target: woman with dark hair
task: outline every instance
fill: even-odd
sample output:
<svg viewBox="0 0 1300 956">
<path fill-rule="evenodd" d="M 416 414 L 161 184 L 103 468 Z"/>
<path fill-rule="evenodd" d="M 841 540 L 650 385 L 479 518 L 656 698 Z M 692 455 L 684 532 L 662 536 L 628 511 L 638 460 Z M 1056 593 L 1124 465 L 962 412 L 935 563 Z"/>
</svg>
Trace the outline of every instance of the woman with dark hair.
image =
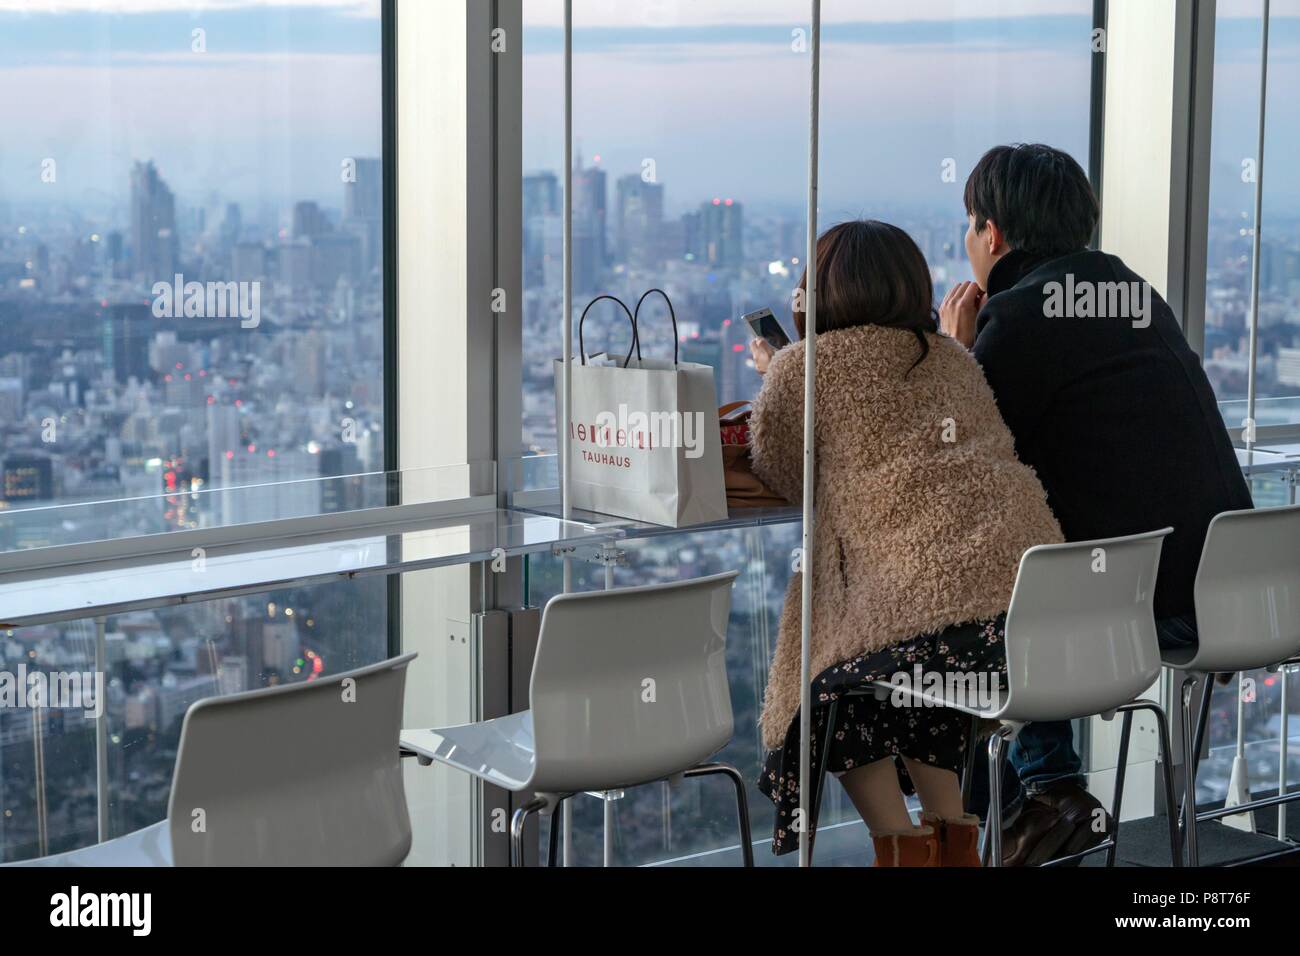
<svg viewBox="0 0 1300 956">
<path fill-rule="evenodd" d="M 949 709 L 905 705 L 898 694 L 880 702 L 870 693 L 841 700 L 828 754 L 820 754 L 831 702 L 876 680 L 912 683 L 933 678 L 996 697 L 1006 670 L 1001 628 L 1021 556 L 1031 546 L 1063 540 L 1035 474 L 1016 459 L 1013 442 L 978 365 L 959 343 L 939 335 L 929 268 L 919 248 L 905 232 L 884 222 L 856 221 L 835 226 L 818 239 L 815 529 L 812 568 L 813 760 L 837 775 L 874 839 L 877 865 L 979 865 L 976 819 L 964 813 L 958 778 L 970 719 Z M 807 825 L 798 826 L 801 581 L 796 572 L 787 589 L 761 720 L 767 756 L 759 787 L 776 803 L 774 853 L 790 852 Z M 793 314 L 800 341 L 776 353 L 761 339 L 752 344 L 756 366 L 765 378 L 750 421 L 755 474 L 791 502 L 802 499 L 805 318 L 800 291 Z M 922 826 L 913 825 L 903 795 L 913 788 L 923 805 Z"/>
</svg>

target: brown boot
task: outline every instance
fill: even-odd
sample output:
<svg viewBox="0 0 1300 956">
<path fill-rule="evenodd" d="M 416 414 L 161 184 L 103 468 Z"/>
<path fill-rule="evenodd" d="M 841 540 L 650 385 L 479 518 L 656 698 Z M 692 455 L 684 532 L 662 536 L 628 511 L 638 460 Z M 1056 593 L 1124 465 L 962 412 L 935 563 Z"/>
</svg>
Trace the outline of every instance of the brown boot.
<svg viewBox="0 0 1300 956">
<path fill-rule="evenodd" d="M 940 850 L 936 832 L 928 825 L 906 831 L 890 832 L 873 835 L 876 858 L 875 867 L 934 867 L 939 865 Z"/>
<path fill-rule="evenodd" d="M 968 813 L 957 819 L 944 819 L 924 813 L 921 818 L 922 825 L 931 827 L 938 835 L 940 852 L 939 867 L 978 867 L 982 866 L 978 843 L 979 819 L 975 816 Z"/>
</svg>

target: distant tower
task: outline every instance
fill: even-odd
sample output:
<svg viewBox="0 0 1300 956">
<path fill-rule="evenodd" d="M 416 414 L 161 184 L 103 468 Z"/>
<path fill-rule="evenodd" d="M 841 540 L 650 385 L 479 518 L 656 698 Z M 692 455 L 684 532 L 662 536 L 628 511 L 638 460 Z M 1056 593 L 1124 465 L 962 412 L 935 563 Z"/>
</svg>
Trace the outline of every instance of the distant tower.
<svg viewBox="0 0 1300 956">
<path fill-rule="evenodd" d="M 573 173 L 573 276 L 574 290 L 579 293 L 594 292 L 602 280 L 608 262 L 606 232 L 607 204 L 607 177 L 605 171 L 596 166 L 583 168 L 578 158 Z"/>
<path fill-rule="evenodd" d="M 368 273 L 382 264 L 383 224 L 383 165 L 381 160 L 376 158 L 360 158 L 355 160 L 355 181 L 349 180 L 344 183 L 344 207 L 343 228 L 361 237 L 363 270 Z"/>
<path fill-rule="evenodd" d="M 134 274 L 147 282 L 170 281 L 175 273 L 178 265 L 178 239 L 176 233 L 175 202 L 173 194 L 159 175 L 153 162 L 135 162 L 131 174 L 131 233 L 134 262 Z"/>
<path fill-rule="evenodd" d="M 223 248 L 227 253 L 240 241 L 243 230 L 241 206 L 237 203 L 231 201 L 226 207 L 223 221 L 221 227 L 220 236 Z"/>
<path fill-rule="evenodd" d="M 558 177 L 552 172 L 540 172 L 524 176 L 522 195 L 522 211 L 524 240 L 525 286 L 531 288 L 545 284 L 545 272 L 547 248 L 547 237 L 559 215 L 560 195 Z"/>
<path fill-rule="evenodd" d="M 317 203 L 309 201 L 301 201 L 295 204 L 293 211 L 293 235 L 295 239 L 306 238 L 311 239 L 330 233 L 330 224 Z"/>
<path fill-rule="evenodd" d="M 615 240 L 615 254 L 617 261 L 631 265 L 653 267 L 661 263 L 664 193 L 662 184 L 645 181 L 640 174 L 630 174 L 617 180 L 614 230 Z"/>
<path fill-rule="evenodd" d="M 741 204 L 731 199 L 715 199 L 701 206 L 695 252 L 714 266 L 733 267 L 742 265 L 744 260 L 743 233 L 743 210 Z"/>
</svg>

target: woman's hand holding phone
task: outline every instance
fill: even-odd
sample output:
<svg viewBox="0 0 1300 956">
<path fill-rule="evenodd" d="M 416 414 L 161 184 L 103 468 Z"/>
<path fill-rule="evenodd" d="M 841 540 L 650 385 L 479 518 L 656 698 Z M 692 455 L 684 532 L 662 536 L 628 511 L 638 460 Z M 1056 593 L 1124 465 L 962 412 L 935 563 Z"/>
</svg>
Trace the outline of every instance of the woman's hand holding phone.
<svg viewBox="0 0 1300 956">
<path fill-rule="evenodd" d="M 772 358 L 776 355 L 776 349 L 764 338 L 755 338 L 750 341 L 750 350 L 756 371 L 761 375 L 765 374 Z"/>
</svg>

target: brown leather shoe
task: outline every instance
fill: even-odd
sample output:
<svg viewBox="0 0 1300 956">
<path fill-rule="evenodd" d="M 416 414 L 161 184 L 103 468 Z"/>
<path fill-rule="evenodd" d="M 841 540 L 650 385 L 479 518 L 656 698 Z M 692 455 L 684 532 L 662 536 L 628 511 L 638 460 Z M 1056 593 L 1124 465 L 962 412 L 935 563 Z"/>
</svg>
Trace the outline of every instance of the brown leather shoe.
<svg viewBox="0 0 1300 956">
<path fill-rule="evenodd" d="M 875 867 L 938 867 L 940 851 L 937 834 L 932 827 L 922 826 L 909 831 L 889 832 L 873 835 L 876 858 Z"/>
<path fill-rule="evenodd" d="M 922 825 L 929 826 L 938 833 L 940 856 L 938 865 L 942 867 L 982 867 L 982 863 L 979 851 L 978 842 L 979 819 L 975 815 L 966 814 L 956 819 L 945 819 L 928 814 L 922 814 L 921 819 Z"/>
<path fill-rule="evenodd" d="M 1053 859 L 1078 853 L 1100 844 L 1110 835 L 1113 822 L 1100 803 L 1085 790 L 1074 783 L 1065 782 L 1052 785 L 1044 792 L 1027 796 L 1020 814 L 1013 825 L 1003 832 L 1002 866 L 1039 866 Z"/>
</svg>

